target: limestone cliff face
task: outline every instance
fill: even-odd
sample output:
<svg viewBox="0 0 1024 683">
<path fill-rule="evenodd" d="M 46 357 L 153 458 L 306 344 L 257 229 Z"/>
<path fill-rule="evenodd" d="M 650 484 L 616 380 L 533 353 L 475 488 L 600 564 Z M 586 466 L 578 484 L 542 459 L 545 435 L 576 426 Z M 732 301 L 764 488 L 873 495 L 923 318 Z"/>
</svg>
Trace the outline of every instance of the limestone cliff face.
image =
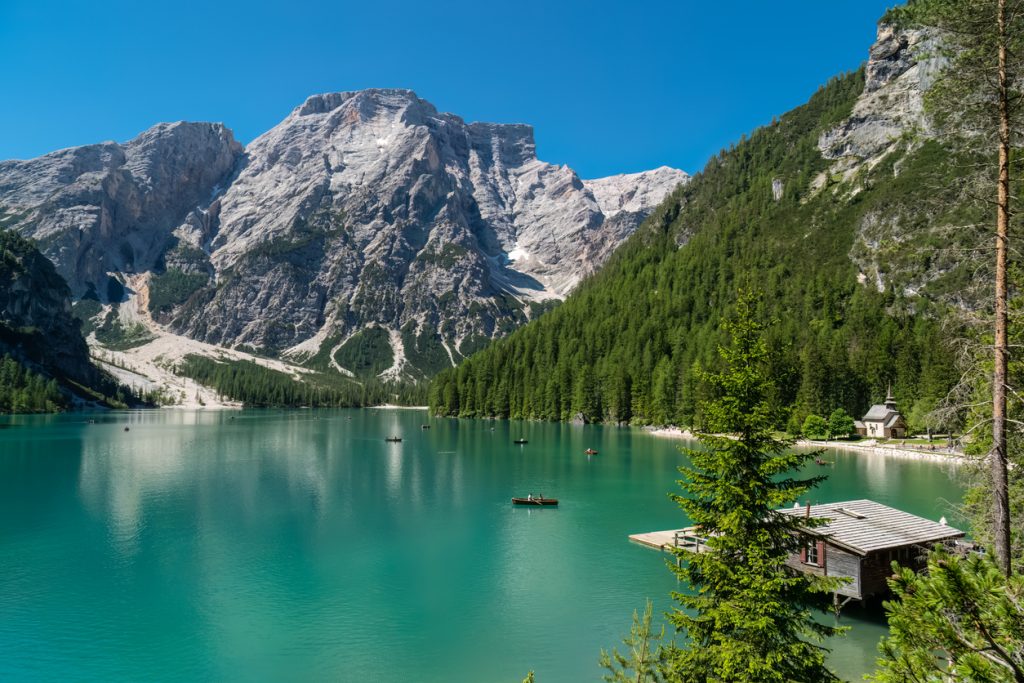
<svg viewBox="0 0 1024 683">
<path fill-rule="evenodd" d="M 34 239 L 55 264 L 77 298 L 91 293 L 105 300 L 111 275 L 144 272 L 162 266 L 161 258 L 172 239 L 172 232 L 198 205 L 208 203 L 218 187 L 227 183 L 244 150 L 221 124 L 174 123 L 156 125 L 124 145 L 112 142 L 65 149 L 29 161 L 0 161 L 0 228 L 9 226 Z"/>
<path fill-rule="evenodd" d="M 216 280 L 173 315 L 171 325 L 181 332 L 209 342 L 291 352 L 301 358 L 338 345 L 371 327 L 387 333 L 394 374 L 424 375 L 440 361 L 448 365 L 486 340 L 506 333 L 529 318 L 540 301 L 563 298 L 581 278 L 593 271 L 669 191 L 688 176 L 670 168 L 609 181 L 583 181 L 571 169 L 538 161 L 530 126 L 465 122 L 404 90 L 370 90 L 313 96 L 246 149 L 246 163 L 216 204 L 213 225 L 187 224 L 178 229 L 179 238 L 207 255 L 191 267 L 208 271 Z"/>
<path fill-rule="evenodd" d="M 924 94 L 930 86 L 937 69 L 941 67 L 941 60 L 933 55 L 936 39 L 929 33 L 918 30 L 898 30 L 888 24 L 880 24 L 876 41 L 870 48 L 865 66 L 865 89 L 849 118 L 841 125 L 822 134 L 818 145 L 826 158 L 847 161 L 844 167 L 888 153 L 906 135 L 916 133 L 929 134 L 930 126 L 924 111 Z"/>
<path fill-rule="evenodd" d="M 865 87 L 847 119 L 819 137 L 819 148 L 831 166 L 814 181 L 814 190 L 830 192 L 839 203 L 851 202 L 863 191 L 885 184 L 892 190 L 886 203 L 862 209 L 849 255 L 860 271 L 858 281 L 879 291 L 895 290 L 911 301 L 919 295 L 959 307 L 975 308 L 988 293 L 975 291 L 986 279 L 978 276 L 987 266 L 987 261 L 978 259 L 974 232 L 956 226 L 972 223 L 968 216 L 983 222 L 989 209 L 979 206 L 975 187 L 968 187 L 972 170 L 959 165 L 952 153 L 946 149 L 925 108 L 925 96 L 946 62 L 941 49 L 941 37 L 930 31 L 897 29 L 880 23 L 876 42 L 871 46 L 865 68 Z M 963 272 L 973 269 L 974 277 L 964 277 Z"/>
<path fill-rule="evenodd" d="M 148 281 L 136 276 L 150 272 L 153 291 L 138 292 L 157 306 L 152 313 L 172 330 L 214 344 L 310 358 L 344 372 L 333 353 L 349 342 L 348 358 L 374 352 L 391 364 L 385 376 L 422 377 L 525 322 L 549 301 L 563 298 L 583 277 L 592 272 L 687 175 L 671 168 L 584 182 L 572 169 L 538 161 L 531 126 L 466 122 L 402 89 L 313 95 L 278 125 L 242 149 L 223 125 L 182 123 L 156 126 L 125 144 L 108 143 L 59 151 L 34 160 L 0 162 L 0 222 L 36 239 L 79 297 L 95 295 L 103 302 L 121 297 L 120 283 Z M 368 337 L 387 340 L 383 349 L 363 349 Z"/>
</svg>

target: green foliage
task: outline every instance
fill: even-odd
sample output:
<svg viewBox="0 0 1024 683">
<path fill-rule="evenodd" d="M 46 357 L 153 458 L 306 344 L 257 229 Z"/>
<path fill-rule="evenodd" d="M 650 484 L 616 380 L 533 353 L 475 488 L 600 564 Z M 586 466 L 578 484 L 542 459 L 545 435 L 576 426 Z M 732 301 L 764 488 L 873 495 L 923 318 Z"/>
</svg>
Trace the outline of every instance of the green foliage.
<svg viewBox="0 0 1024 683">
<path fill-rule="evenodd" d="M 375 376 L 392 365 L 394 360 L 388 331 L 382 328 L 370 327 L 358 332 L 348 339 L 336 352 L 334 358 L 339 365 L 359 376 Z"/>
<path fill-rule="evenodd" d="M 179 269 L 173 268 L 162 274 L 152 278 L 149 285 L 149 310 L 155 314 L 170 312 L 174 307 L 187 301 L 189 297 L 207 284 L 209 277 L 203 273 L 187 273 Z"/>
<path fill-rule="evenodd" d="M 623 640 L 628 656 L 624 655 L 613 649 L 611 655 L 602 649 L 599 664 L 610 672 L 601 678 L 609 683 L 655 683 L 665 680 L 661 674 L 666 662 L 667 652 L 660 642 L 664 637 L 664 626 L 657 634 L 652 630 L 653 603 L 648 599 L 642 619 L 634 610 L 630 635 Z"/>
<path fill-rule="evenodd" d="M 851 435 L 855 429 L 855 421 L 843 408 L 836 408 L 830 415 L 828 421 L 828 433 L 831 438 L 845 438 Z"/>
<path fill-rule="evenodd" d="M 872 679 L 884 683 L 967 681 L 991 683 L 1011 682 L 1024 683 L 1024 578 L 1019 574 L 1007 579 L 990 558 L 974 555 L 962 558 L 937 549 L 929 556 L 927 573 L 920 573 L 893 565 L 895 576 L 889 582 L 896 599 L 885 602 L 891 634 L 880 643 L 879 670 Z"/>
<path fill-rule="evenodd" d="M 56 380 L 47 378 L 26 368 L 7 354 L 0 358 L 0 413 L 21 413 L 54 412 L 66 409 L 68 405 L 66 397 L 61 393 Z"/>
<path fill-rule="evenodd" d="M 15 319 L 0 320 L 0 412 L 52 412 L 68 408 L 71 394 L 105 405 L 119 408 L 150 405 L 149 398 L 142 393 L 121 385 L 91 364 L 87 346 L 81 336 L 78 320 L 65 318 L 70 292 L 50 261 L 38 251 L 35 243 L 9 230 L 0 230 L 0 310 L 10 294 L 20 297 L 27 289 L 34 296 L 33 306 L 20 319 L 16 311 L 23 306 L 19 300 L 14 308 Z M 88 299 L 72 316 L 91 317 L 101 309 L 97 301 Z M 21 292 L 14 291 L 10 283 L 18 283 Z M 33 307 L 40 312 L 34 316 Z"/>
<path fill-rule="evenodd" d="M 451 242 L 447 242 L 442 246 L 440 250 L 425 250 L 416 256 L 416 261 L 423 263 L 438 266 L 445 269 L 451 269 L 460 263 L 469 253 L 467 249 L 461 245 Z"/>
<path fill-rule="evenodd" d="M 811 439 L 825 439 L 829 433 L 829 426 L 825 419 L 820 416 L 813 414 L 809 414 L 806 418 L 801 428 L 801 432 L 804 437 Z"/>
<path fill-rule="evenodd" d="M 72 311 L 74 316 L 82 322 L 81 330 L 83 335 L 87 335 L 95 330 L 97 326 L 96 318 L 102 310 L 102 306 L 96 299 L 88 298 L 83 298 L 73 304 Z"/>
<path fill-rule="evenodd" d="M 934 399 L 929 397 L 914 401 L 906 415 L 906 420 L 909 432 L 912 434 L 922 434 L 936 429 L 936 421 L 934 415 L 939 403 Z"/>
<path fill-rule="evenodd" d="M 336 238 L 346 236 L 345 216 L 340 212 L 332 212 L 329 208 L 323 207 L 312 214 L 308 219 L 296 218 L 288 230 L 260 242 L 246 253 L 245 260 L 256 261 L 287 256 L 299 258 L 306 253 L 322 253 L 326 244 Z"/>
<path fill-rule="evenodd" d="M 676 592 L 673 597 L 687 610 L 675 609 L 669 619 L 689 642 L 670 653 L 669 681 L 763 682 L 817 682 L 838 680 L 825 664 L 821 640 L 837 631 L 815 620 L 813 614 L 825 591 L 834 589 L 833 581 L 789 570 L 785 560 L 801 546 L 800 525 L 807 523 L 779 512 L 820 482 L 822 478 L 796 479 L 790 475 L 817 454 L 791 450 L 792 442 L 775 439 L 770 401 L 774 389 L 764 328 L 752 319 L 752 302 L 744 296 L 737 302 L 735 318 L 723 325 L 732 342 L 721 349 L 723 371 L 705 376 L 715 398 L 705 406 L 706 427 L 718 435 L 700 434 L 702 448 L 685 450 L 693 466 L 680 468 L 684 478 L 679 482 L 687 495 L 672 495 L 707 540 L 708 552 L 692 554 L 676 550 L 683 563 L 675 569 L 679 578 L 689 584 L 694 593 Z"/>
<path fill-rule="evenodd" d="M 301 380 L 285 373 L 262 366 L 253 361 L 231 360 L 218 360 L 196 355 L 187 355 L 175 369 L 176 374 L 186 376 L 212 388 L 222 395 L 241 402 L 248 407 L 358 407 L 391 403 L 422 405 L 425 391 L 415 385 L 401 384 L 385 384 L 378 382 L 358 382 L 322 373 L 303 375 Z"/>
<path fill-rule="evenodd" d="M 964 418 L 965 427 L 971 432 L 964 446 L 967 454 L 975 457 L 972 466 L 963 469 L 963 475 L 970 485 L 964 499 L 964 505 L 975 540 L 990 548 L 993 540 L 992 475 L 987 456 L 992 446 L 991 418 L 992 412 L 992 331 L 987 330 L 971 339 L 975 357 L 965 360 L 965 383 L 971 392 L 959 400 L 970 407 Z M 1015 572 L 1024 572 L 1024 403 L 1016 395 L 1007 405 L 1008 428 L 1007 455 L 1011 466 L 1007 472 L 1011 525 L 1010 560 Z M 1008 330 L 1010 349 L 1020 349 L 1024 344 L 1024 298 L 1016 297 L 1010 301 Z M 1014 352 L 1010 357 L 1007 370 L 1008 385 L 1012 387 L 1024 387 L 1024 354 Z M 1015 280 L 1020 282 L 1020 274 L 1015 272 Z"/>
<path fill-rule="evenodd" d="M 125 325 L 121 320 L 118 311 L 118 306 L 115 305 L 108 311 L 101 324 L 95 328 L 96 339 L 106 348 L 117 351 L 121 351 L 143 345 L 152 341 L 153 337 L 147 328 L 140 323 L 133 323 Z"/>
<path fill-rule="evenodd" d="M 420 372 L 422 377 L 431 377 L 444 369 L 452 367 L 452 358 L 445 349 L 441 337 L 438 333 L 425 329 L 420 334 L 416 334 L 415 323 L 410 322 L 402 330 L 401 335 L 406 359 L 410 366 Z"/>
<path fill-rule="evenodd" d="M 534 672 L 530 671 L 525 678 L 524 678 L 522 683 L 535 683 L 535 679 Z"/>
<path fill-rule="evenodd" d="M 926 145 L 902 157 L 898 175 L 892 162 L 881 163 L 868 173 L 855 197 L 832 187 L 813 192 L 810 182 L 828 166 L 817 148 L 819 136 L 845 117 L 864 86 L 861 72 L 833 80 L 800 107 L 711 159 L 703 171 L 669 197 L 596 275 L 583 282 L 563 304 L 435 378 L 430 405 L 439 414 L 544 419 L 702 425 L 699 368 L 713 370 L 719 362 L 715 349 L 724 341 L 719 326 L 738 288 L 753 283 L 766 293 L 756 316 L 783 321 L 767 331 L 773 375 L 779 380 L 770 399 L 776 426 L 784 426 L 792 412 L 825 414 L 838 406 L 855 415 L 883 396 L 889 381 L 900 397 L 943 397 L 957 378 L 939 321 L 946 309 L 924 297 L 905 299 L 902 278 L 919 277 L 923 259 L 935 257 L 935 250 L 892 249 L 882 267 L 889 271 L 891 287 L 880 293 L 872 284 L 858 284 L 858 270 L 850 258 L 861 226 L 869 217 L 898 215 L 927 224 L 944 220 L 945 214 L 918 215 L 921 197 L 942 196 L 950 208 L 956 199 L 935 192 L 925 178 L 958 172 L 940 145 Z M 937 288 L 962 273 L 959 263 L 945 264 L 927 286 Z M 773 179 L 782 180 L 785 190 L 777 202 L 772 193 Z"/>
</svg>

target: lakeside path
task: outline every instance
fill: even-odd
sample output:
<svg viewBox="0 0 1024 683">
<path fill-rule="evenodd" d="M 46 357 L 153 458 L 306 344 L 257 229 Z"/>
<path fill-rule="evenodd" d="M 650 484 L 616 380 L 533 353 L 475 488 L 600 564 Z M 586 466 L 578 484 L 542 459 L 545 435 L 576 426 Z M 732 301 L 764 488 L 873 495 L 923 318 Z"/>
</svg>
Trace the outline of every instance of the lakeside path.
<svg viewBox="0 0 1024 683">
<path fill-rule="evenodd" d="M 939 462 L 961 465 L 970 463 L 973 459 L 965 456 L 961 453 L 946 449 L 931 451 L 893 445 L 880 445 L 874 440 L 867 440 L 860 442 L 821 441 L 801 439 L 796 442 L 796 446 L 800 448 L 826 448 L 875 454 L 892 457 L 924 461 Z M 697 436 L 689 430 L 676 428 L 645 428 L 646 433 L 660 437 L 696 440 Z"/>
</svg>

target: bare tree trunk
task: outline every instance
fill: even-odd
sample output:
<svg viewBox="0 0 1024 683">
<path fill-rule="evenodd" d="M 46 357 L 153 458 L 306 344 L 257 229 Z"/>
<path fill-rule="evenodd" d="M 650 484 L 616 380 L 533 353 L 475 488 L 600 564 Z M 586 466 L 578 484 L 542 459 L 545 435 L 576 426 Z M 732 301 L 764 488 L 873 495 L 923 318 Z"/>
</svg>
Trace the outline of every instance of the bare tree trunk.
<svg viewBox="0 0 1024 683">
<path fill-rule="evenodd" d="M 1006 415 L 1007 403 L 1007 370 L 1009 354 L 1007 332 L 1008 323 L 1007 302 L 1007 246 L 1010 211 L 1010 186 L 1009 157 L 1010 147 L 1009 94 L 1007 70 L 1006 0 L 998 0 L 999 62 L 998 76 L 999 136 L 996 242 L 994 371 L 993 376 L 993 441 L 990 462 L 993 490 L 993 537 L 996 560 L 1003 573 L 1009 576 L 1011 572 L 1010 551 L 1010 519 L 1008 485 L 1008 464 Z"/>
</svg>

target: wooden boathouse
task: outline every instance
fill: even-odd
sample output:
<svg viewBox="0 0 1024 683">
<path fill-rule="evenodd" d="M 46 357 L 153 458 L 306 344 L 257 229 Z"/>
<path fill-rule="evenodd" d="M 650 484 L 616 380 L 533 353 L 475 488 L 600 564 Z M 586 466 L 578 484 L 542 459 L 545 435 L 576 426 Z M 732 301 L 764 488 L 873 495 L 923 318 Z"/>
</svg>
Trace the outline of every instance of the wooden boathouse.
<svg viewBox="0 0 1024 683">
<path fill-rule="evenodd" d="M 827 521 L 823 526 L 805 528 L 802 532 L 804 539 L 800 552 L 791 556 L 786 563 L 791 569 L 814 575 L 846 578 L 846 582 L 836 593 L 850 600 L 860 600 L 888 592 L 887 580 L 892 574 L 891 562 L 897 561 L 904 566 L 919 570 L 924 568 L 926 551 L 936 544 L 952 542 L 964 536 L 964 532 L 940 522 L 936 522 L 869 500 L 855 500 L 797 507 L 778 511 L 784 514 Z M 696 526 L 687 528 L 630 535 L 630 541 L 662 550 L 677 548 L 690 552 L 704 552 L 707 548 L 707 538 L 701 536 Z"/>
<path fill-rule="evenodd" d="M 780 510 L 785 514 L 827 520 L 826 525 L 804 529 L 806 541 L 799 554 L 791 556 L 787 564 L 797 570 L 811 574 L 849 579 L 837 592 L 847 598 L 862 600 L 888 591 L 887 579 L 893 574 L 892 561 L 919 571 L 926 566 L 926 551 L 938 543 L 950 542 L 963 537 L 966 533 L 941 522 L 936 522 L 872 501 L 864 499 Z"/>
</svg>

